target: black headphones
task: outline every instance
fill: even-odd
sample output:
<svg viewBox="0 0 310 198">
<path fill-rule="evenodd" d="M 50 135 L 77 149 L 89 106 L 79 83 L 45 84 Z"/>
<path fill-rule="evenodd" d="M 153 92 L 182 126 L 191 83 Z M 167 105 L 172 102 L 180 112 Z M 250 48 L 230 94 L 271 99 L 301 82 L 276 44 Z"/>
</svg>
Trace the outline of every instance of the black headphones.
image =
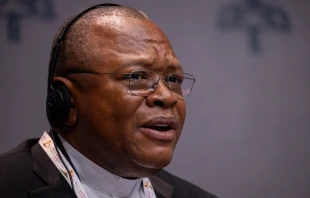
<svg viewBox="0 0 310 198">
<path fill-rule="evenodd" d="M 57 127 L 64 125 L 68 120 L 71 107 L 71 95 L 68 89 L 61 83 L 53 83 L 53 79 L 55 74 L 56 66 L 59 50 L 61 43 L 65 36 L 67 31 L 74 22 L 83 15 L 91 10 L 101 7 L 114 6 L 121 6 L 117 4 L 107 3 L 104 4 L 97 4 L 82 10 L 73 16 L 71 18 L 63 28 L 59 34 L 57 39 L 57 43 L 55 45 L 52 50 L 52 56 L 49 63 L 48 84 L 48 91 L 46 101 L 46 110 L 47 116 L 50 126 Z"/>
</svg>

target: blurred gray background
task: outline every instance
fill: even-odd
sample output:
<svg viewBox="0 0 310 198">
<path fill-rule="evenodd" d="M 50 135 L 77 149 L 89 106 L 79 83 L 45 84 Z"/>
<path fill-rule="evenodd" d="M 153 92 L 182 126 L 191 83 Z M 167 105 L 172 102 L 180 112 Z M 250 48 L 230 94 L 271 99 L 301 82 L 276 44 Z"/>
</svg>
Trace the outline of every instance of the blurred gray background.
<svg viewBox="0 0 310 198">
<path fill-rule="evenodd" d="M 310 198 L 310 103 L 310 0 L 264 0 L 260 1 L 234 0 L 111 0 L 113 2 L 137 8 L 147 13 L 154 22 L 166 32 L 186 72 L 193 74 L 197 79 L 193 93 L 187 100 L 188 111 L 186 123 L 172 162 L 167 168 L 171 172 L 190 181 L 222 198 Z M 89 0 L 39 0 L 35 1 L 23 0 L 1 0 L 0 5 L 0 74 L 0 106 L 1 112 L 0 153 L 4 152 L 16 145 L 26 138 L 39 137 L 48 127 L 45 111 L 45 104 L 48 61 L 53 36 L 63 21 L 81 8 L 94 4 L 109 1 Z M 30 6 L 31 2 L 36 2 L 35 8 Z"/>
</svg>

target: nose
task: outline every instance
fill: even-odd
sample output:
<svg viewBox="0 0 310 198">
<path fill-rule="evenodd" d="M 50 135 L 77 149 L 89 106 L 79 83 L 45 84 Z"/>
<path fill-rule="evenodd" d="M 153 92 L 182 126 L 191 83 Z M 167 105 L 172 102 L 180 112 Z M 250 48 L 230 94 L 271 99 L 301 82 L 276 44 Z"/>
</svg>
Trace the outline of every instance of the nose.
<svg viewBox="0 0 310 198">
<path fill-rule="evenodd" d="M 146 104 L 151 107 L 158 106 L 162 108 L 172 108 L 176 106 L 178 102 L 178 98 L 170 91 L 163 80 L 159 80 L 155 89 L 153 93 L 146 97 Z"/>
</svg>

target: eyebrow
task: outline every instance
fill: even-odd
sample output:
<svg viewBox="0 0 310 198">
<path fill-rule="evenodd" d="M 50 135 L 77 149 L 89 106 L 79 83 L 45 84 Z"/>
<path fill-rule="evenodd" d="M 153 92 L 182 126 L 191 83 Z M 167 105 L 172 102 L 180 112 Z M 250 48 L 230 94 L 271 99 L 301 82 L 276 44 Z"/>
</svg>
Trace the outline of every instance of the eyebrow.
<svg viewBox="0 0 310 198">
<path fill-rule="evenodd" d="M 144 61 L 138 60 L 136 61 L 132 61 L 128 63 L 122 64 L 117 68 L 117 70 L 125 67 L 134 66 L 140 66 L 147 67 L 151 66 L 153 62 L 152 63 L 149 61 Z M 180 63 L 176 63 L 178 64 L 168 64 L 166 68 L 168 69 L 177 70 L 181 70 L 183 73 L 183 68 Z"/>
</svg>

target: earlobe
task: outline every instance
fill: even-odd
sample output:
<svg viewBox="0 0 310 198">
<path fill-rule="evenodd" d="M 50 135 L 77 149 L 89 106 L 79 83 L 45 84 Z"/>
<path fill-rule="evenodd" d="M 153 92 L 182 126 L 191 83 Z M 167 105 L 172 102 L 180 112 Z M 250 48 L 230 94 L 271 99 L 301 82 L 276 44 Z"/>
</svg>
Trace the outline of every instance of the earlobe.
<svg viewBox="0 0 310 198">
<path fill-rule="evenodd" d="M 67 122 L 64 124 L 67 126 L 72 126 L 76 125 L 77 119 L 77 112 L 75 107 L 75 103 L 72 97 L 71 99 L 71 106 L 69 116 Z"/>
</svg>

